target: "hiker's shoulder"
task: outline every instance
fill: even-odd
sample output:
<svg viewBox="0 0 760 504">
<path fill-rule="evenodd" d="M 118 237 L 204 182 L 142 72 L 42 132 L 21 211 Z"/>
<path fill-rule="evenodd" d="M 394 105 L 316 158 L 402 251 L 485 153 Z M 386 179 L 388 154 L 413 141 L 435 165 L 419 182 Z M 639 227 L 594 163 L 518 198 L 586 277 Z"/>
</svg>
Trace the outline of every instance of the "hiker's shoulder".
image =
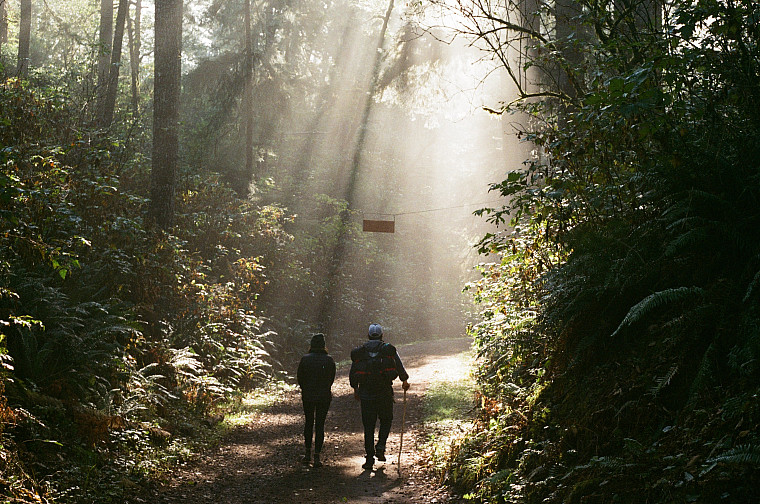
<svg viewBox="0 0 760 504">
<path fill-rule="evenodd" d="M 359 345 L 361 346 L 356 347 L 351 350 L 351 356 L 352 360 L 356 360 L 356 358 L 358 358 L 362 356 L 366 353 L 366 349 L 364 345 Z"/>
<path fill-rule="evenodd" d="M 396 347 L 393 344 L 389 343 L 386 342 L 382 347 L 385 352 L 390 353 L 396 353 L 397 351 Z"/>
</svg>

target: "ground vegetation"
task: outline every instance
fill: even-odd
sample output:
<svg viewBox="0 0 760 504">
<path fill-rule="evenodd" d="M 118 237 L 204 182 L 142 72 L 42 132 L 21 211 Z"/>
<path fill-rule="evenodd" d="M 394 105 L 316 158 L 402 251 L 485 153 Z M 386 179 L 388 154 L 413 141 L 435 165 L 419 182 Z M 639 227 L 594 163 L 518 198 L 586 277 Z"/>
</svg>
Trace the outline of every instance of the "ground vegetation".
<svg viewBox="0 0 760 504">
<path fill-rule="evenodd" d="M 760 475 L 758 387 L 760 244 L 758 202 L 760 195 L 760 112 L 757 107 L 760 81 L 759 5 L 751 1 L 702 0 L 655 2 L 575 2 L 574 30 L 561 30 L 560 3 L 528 2 L 497 4 L 457 2 L 469 22 L 459 27 L 485 44 L 484 48 L 518 75 L 513 59 L 498 58 L 522 47 L 522 62 L 530 81 L 515 79 L 519 99 L 492 110 L 519 118 L 521 136 L 538 146 L 533 156 L 491 189 L 512 199 L 510 205 L 481 212 L 504 230 L 484 237 L 480 249 L 495 261 L 483 265 L 483 278 L 469 287 L 482 306 L 482 320 L 472 327 L 479 358 L 480 423 L 453 459 L 448 477 L 478 503 L 592 503 L 753 502 Z"/>
</svg>

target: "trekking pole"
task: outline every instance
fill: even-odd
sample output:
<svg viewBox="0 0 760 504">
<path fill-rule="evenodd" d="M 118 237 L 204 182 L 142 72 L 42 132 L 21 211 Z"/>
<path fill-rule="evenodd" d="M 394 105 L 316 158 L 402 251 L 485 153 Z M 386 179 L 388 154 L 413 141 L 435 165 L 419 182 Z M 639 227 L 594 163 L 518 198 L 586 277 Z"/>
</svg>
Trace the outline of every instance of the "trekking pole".
<svg viewBox="0 0 760 504">
<path fill-rule="evenodd" d="M 403 440 L 405 421 L 406 410 L 407 400 L 407 390 L 404 390 L 403 405 L 402 421 L 400 437 L 400 441 L 398 457 L 397 467 L 399 475 L 401 474 L 401 458 L 403 446 Z"/>
</svg>

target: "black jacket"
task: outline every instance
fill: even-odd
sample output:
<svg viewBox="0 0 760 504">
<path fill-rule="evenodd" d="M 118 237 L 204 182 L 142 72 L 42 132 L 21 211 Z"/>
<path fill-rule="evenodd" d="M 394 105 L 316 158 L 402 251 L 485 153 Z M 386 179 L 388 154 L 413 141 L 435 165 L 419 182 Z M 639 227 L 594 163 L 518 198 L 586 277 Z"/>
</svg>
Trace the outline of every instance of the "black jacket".
<svg viewBox="0 0 760 504">
<path fill-rule="evenodd" d="M 370 340 L 363 345 L 353 349 L 351 353 L 352 365 L 349 375 L 350 385 L 359 391 L 359 395 L 362 400 L 374 400 L 383 397 L 392 397 L 393 394 L 392 381 L 386 381 L 388 383 L 360 385 L 356 371 L 357 369 L 357 363 L 365 353 L 365 349 L 370 352 L 376 352 L 382 348 L 382 352 L 393 357 L 398 377 L 402 382 L 408 380 L 409 376 L 405 369 L 396 349 L 393 345 L 386 343 L 381 340 Z"/>
<path fill-rule="evenodd" d="M 312 350 L 302 357 L 298 367 L 297 376 L 297 380 L 302 392 L 302 397 L 304 401 L 314 402 L 321 401 L 330 401 L 332 397 L 331 392 L 331 387 L 334 381 L 336 370 L 335 364 L 333 358 L 327 354 L 326 350 Z"/>
</svg>

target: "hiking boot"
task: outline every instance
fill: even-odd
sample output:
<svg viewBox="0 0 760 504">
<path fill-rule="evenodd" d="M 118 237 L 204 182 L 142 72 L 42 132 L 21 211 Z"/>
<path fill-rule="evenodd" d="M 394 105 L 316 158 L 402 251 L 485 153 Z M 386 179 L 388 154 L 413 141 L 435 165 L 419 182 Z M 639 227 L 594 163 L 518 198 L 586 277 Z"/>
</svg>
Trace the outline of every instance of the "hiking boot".
<svg viewBox="0 0 760 504">
<path fill-rule="evenodd" d="M 376 457 L 378 461 L 379 461 L 386 462 L 385 451 L 384 449 L 376 449 L 375 454 Z"/>
<path fill-rule="evenodd" d="M 301 460 L 301 463 L 305 465 L 309 465 L 311 461 L 311 457 L 309 453 L 308 453 L 304 455 Z"/>
<path fill-rule="evenodd" d="M 367 457 L 365 462 L 362 466 L 363 469 L 368 470 L 372 470 L 374 462 L 374 457 Z"/>
<path fill-rule="evenodd" d="M 316 468 L 322 467 L 323 465 L 320 460 L 320 455 L 319 453 L 315 453 L 314 456 L 313 467 Z"/>
</svg>

